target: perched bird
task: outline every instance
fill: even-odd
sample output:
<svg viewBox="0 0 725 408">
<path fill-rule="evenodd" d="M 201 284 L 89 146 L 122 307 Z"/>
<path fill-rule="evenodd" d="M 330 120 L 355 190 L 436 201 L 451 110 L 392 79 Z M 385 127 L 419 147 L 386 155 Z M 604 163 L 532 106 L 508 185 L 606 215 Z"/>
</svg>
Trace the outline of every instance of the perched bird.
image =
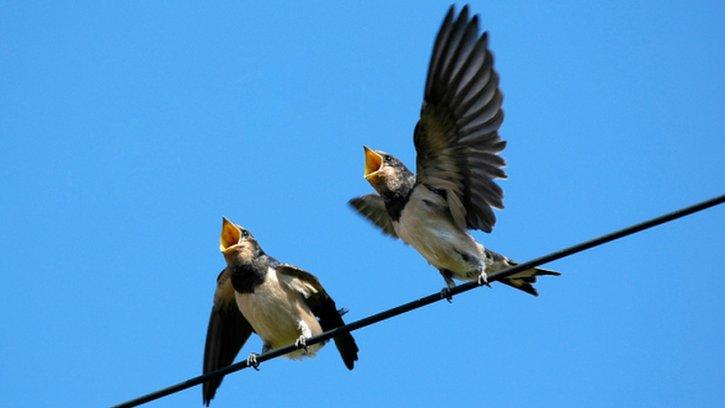
<svg viewBox="0 0 725 408">
<path fill-rule="evenodd" d="M 307 347 L 306 339 L 343 325 L 342 310 L 338 310 L 333 299 L 329 296 L 315 276 L 290 264 L 281 263 L 266 254 L 249 231 L 223 217 L 223 222 L 220 240 L 220 249 L 227 263 L 226 268 L 219 274 L 206 339 L 203 369 L 205 373 L 230 365 L 244 344 L 254 331 L 263 339 L 263 351 L 294 344 L 306 346 L 285 356 L 294 359 L 313 355 L 324 345 L 320 343 Z M 347 369 L 352 370 L 358 358 L 358 346 L 350 333 L 343 333 L 333 338 Z M 222 380 L 221 377 L 203 383 L 203 402 L 208 406 Z M 256 354 L 252 352 L 246 361 L 256 368 Z"/>
<path fill-rule="evenodd" d="M 427 261 L 438 269 L 447 284 L 443 291 L 450 300 L 449 288 L 456 286 L 453 277 L 462 280 L 478 280 L 480 284 L 487 284 L 487 274 L 515 265 L 514 261 L 481 245 L 466 230 L 473 229 L 491 232 L 496 220 L 492 207 L 503 209 L 503 192 L 493 179 L 507 177 L 502 169 L 505 163 L 499 154 L 507 143 L 497 135 L 503 120 L 502 95 L 499 89 L 499 78 L 493 67 L 493 57 L 488 49 L 488 33 L 479 34 L 478 16 L 469 17 L 468 5 L 456 16 L 452 5 L 437 35 L 429 65 L 420 117 L 414 131 L 414 142 L 417 154 L 416 165 L 417 175 L 412 173 L 400 160 L 385 152 L 364 147 L 365 161 L 365 178 L 377 192 L 350 200 L 350 205 L 389 235 L 399 238 L 416 249 Z M 501 282 L 536 296 L 534 284 L 538 275 L 560 275 L 556 272 L 537 268 L 524 271 Z"/>
</svg>

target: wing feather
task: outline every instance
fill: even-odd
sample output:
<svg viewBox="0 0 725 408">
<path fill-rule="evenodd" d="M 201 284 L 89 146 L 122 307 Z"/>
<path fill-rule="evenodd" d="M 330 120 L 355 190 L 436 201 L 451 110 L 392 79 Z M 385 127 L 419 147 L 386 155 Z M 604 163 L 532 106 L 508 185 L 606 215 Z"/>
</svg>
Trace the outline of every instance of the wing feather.
<svg viewBox="0 0 725 408">
<path fill-rule="evenodd" d="M 203 369 L 204 374 L 230 365 L 253 331 L 251 326 L 240 312 L 237 306 L 229 273 L 226 268 L 219 275 L 217 279 L 217 286 L 214 297 L 214 303 L 209 320 L 205 345 Z M 202 389 L 204 405 L 209 405 L 222 381 L 223 376 L 204 382 Z"/>
<path fill-rule="evenodd" d="M 504 117 L 502 109 L 503 96 L 499 88 L 499 78 L 493 67 L 493 56 L 489 50 L 487 32 L 479 36 L 478 16 L 469 17 L 466 5 L 456 17 L 453 7 L 448 12 L 436 39 L 430 62 L 420 120 L 416 126 L 414 137 L 417 154 L 417 182 L 437 190 L 444 190 L 453 221 L 462 228 L 473 228 L 491 232 L 496 220 L 493 208 L 503 208 L 503 191 L 493 180 L 507 177 L 504 171 L 505 161 L 499 154 L 507 144 L 499 137 L 498 132 Z M 362 211 L 358 210 L 379 225 L 376 221 Z"/>
<path fill-rule="evenodd" d="M 392 220 L 388 213 L 387 213 L 383 199 L 378 194 L 369 194 L 364 196 L 354 198 L 349 201 L 349 205 L 374 224 L 383 230 L 383 232 L 395 238 L 397 238 L 393 225 Z"/>
</svg>

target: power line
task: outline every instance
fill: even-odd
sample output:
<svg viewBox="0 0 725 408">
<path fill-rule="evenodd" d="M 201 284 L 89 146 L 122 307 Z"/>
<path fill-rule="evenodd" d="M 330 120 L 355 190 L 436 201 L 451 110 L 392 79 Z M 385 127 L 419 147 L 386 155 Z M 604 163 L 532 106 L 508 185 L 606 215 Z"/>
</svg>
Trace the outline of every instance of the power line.
<svg viewBox="0 0 725 408">
<path fill-rule="evenodd" d="M 489 282 L 497 281 L 531 268 L 581 252 L 592 248 L 642 231 L 695 213 L 722 204 L 725 200 L 725 194 L 716 197 L 602 236 L 549 254 L 492 274 L 487 277 Z M 439 292 L 435 293 L 325 332 L 307 340 L 307 347 L 328 340 L 341 333 L 354 331 L 442 300 L 446 298 L 446 294 Z M 214 378 L 249 368 L 245 360 L 214 371 L 201 375 L 114 406 L 114 408 L 134 407 L 169 395 L 197 385 Z M 304 347 L 291 345 L 281 348 L 272 350 L 257 357 L 258 364 L 273 359 Z M 452 296 L 469 291 L 480 286 L 477 281 L 463 283 L 451 289 L 448 294 Z"/>
</svg>

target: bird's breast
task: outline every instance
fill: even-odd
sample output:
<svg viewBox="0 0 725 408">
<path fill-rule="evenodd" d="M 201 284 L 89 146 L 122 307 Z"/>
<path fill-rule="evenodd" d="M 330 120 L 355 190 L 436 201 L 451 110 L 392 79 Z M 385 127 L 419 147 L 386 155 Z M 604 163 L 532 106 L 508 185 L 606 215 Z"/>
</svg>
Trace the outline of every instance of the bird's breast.
<svg viewBox="0 0 725 408">
<path fill-rule="evenodd" d="M 292 290 L 279 281 L 275 270 L 271 267 L 263 284 L 256 287 L 252 293 L 235 293 L 237 304 L 240 310 L 255 331 L 263 340 L 267 344 L 273 348 L 278 348 L 294 343 L 302 333 L 300 327 L 301 323 L 310 329 L 312 336 L 323 333 L 318 321 L 299 293 Z M 301 352 L 290 353 L 287 357 L 293 358 L 302 356 Z M 309 348 L 310 354 L 314 353 L 320 346 Z"/>
<path fill-rule="evenodd" d="M 399 221 L 393 223 L 396 233 L 403 241 L 412 246 L 425 257 L 427 261 L 436 267 L 449 270 L 462 279 L 470 279 L 469 274 L 476 272 L 482 267 L 481 255 L 482 247 L 465 231 L 458 228 L 454 225 L 448 212 L 445 200 L 439 195 L 419 185 L 414 191 L 402 212 Z"/>
</svg>

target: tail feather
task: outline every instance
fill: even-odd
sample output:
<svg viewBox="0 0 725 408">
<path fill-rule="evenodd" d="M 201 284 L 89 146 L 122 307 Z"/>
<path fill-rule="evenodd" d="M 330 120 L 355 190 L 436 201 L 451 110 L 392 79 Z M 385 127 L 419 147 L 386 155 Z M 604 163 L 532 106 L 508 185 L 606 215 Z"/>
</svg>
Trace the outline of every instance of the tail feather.
<svg viewBox="0 0 725 408">
<path fill-rule="evenodd" d="M 562 274 L 561 273 L 551 270 L 540 268 L 535 268 L 536 274 L 536 276 L 559 276 Z"/>
<path fill-rule="evenodd" d="M 334 337 L 334 341 L 337 348 L 341 356 L 346 367 L 350 370 L 354 369 L 354 364 L 358 359 L 358 353 L 359 349 L 354 339 L 350 333 L 344 333 Z"/>
<path fill-rule="evenodd" d="M 514 279 L 506 279 L 499 281 L 513 288 L 521 290 L 525 292 L 534 296 L 538 296 L 538 292 L 534 286 L 530 283 L 524 282 L 520 280 Z"/>
<path fill-rule="evenodd" d="M 346 367 L 351 371 L 354 367 L 355 361 L 357 361 L 359 349 L 352 335 L 348 332 L 337 335 L 333 339 L 336 346 Z M 342 317 L 348 311 L 344 308 L 338 309 L 334 309 L 334 302 L 331 301 L 330 308 L 325 311 L 328 312 L 320 316 L 320 320 L 321 326 L 324 331 L 330 330 L 344 325 L 345 324 Z"/>
<path fill-rule="evenodd" d="M 521 290 L 534 296 L 538 296 L 538 292 L 533 285 L 536 281 L 536 276 L 557 276 L 562 275 L 556 271 L 540 268 L 532 268 L 523 271 L 501 280 L 501 282 L 516 289 Z M 518 263 L 501 254 L 484 247 L 484 253 L 486 257 L 491 263 L 488 268 L 494 272 L 518 265 Z"/>
<path fill-rule="evenodd" d="M 354 369 L 354 364 L 358 359 L 358 355 L 359 349 L 351 333 L 347 332 L 334 337 L 334 341 L 346 367 L 350 370 Z M 349 311 L 344 308 L 340 308 L 338 311 L 340 318 L 338 324 L 344 325 L 344 322 L 341 317 Z"/>
<path fill-rule="evenodd" d="M 516 289 L 518 289 L 534 296 L 538 296 L 538 292 L 533 285 L 537 281 L 536 276 L 558 276 L 562 275 L 558 272 L 551 270 L 539 268 L 533 268 L 528 270 L 527 270 L 508 278 L 501 280 L 501 282 Z M 514 261 L 507 260 L 513 266 L 517 264 Z"/>
</svg>

